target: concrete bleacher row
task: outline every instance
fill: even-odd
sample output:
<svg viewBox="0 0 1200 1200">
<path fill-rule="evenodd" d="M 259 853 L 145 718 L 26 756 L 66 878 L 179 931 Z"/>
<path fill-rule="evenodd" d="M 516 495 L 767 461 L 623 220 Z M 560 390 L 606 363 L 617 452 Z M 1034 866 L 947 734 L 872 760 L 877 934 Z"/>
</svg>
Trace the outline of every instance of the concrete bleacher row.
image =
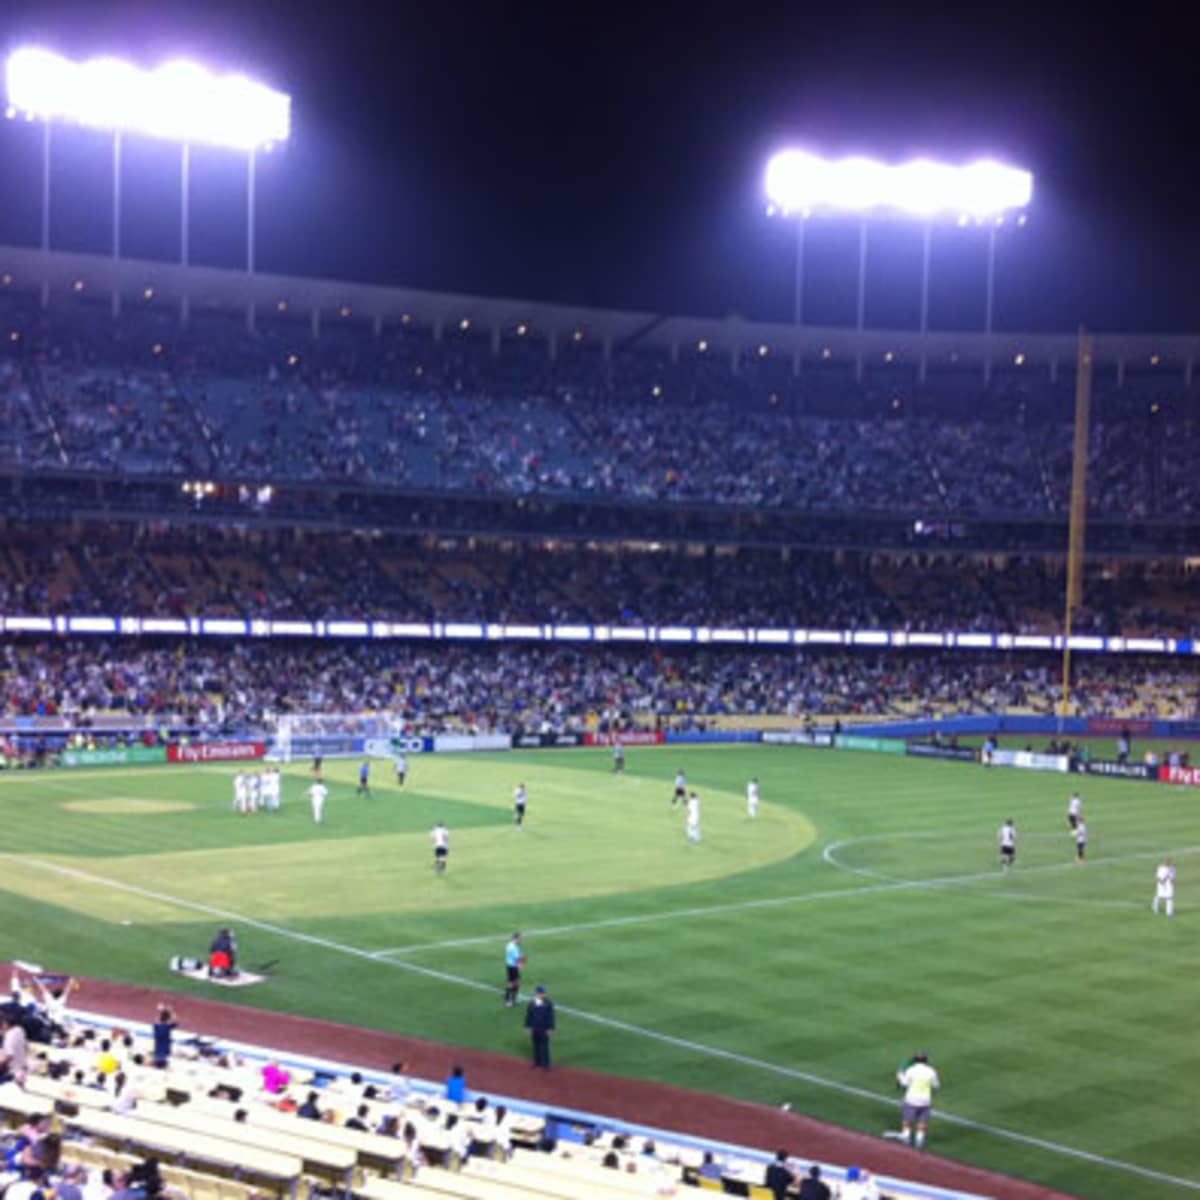
<svg viewBox="0 0 1200 1200">
<path fill-rule="evenodd" d="M 444 1100 L 435 1084 L 368 1072 L 357 1073 L 354 1084 L 345 1065 L 288 1058 L 288 1088 L 272 1095 L 262 1087 L 261 1069 L 273 1058 L 258 1047 L 229 1047 L 232 1057 L 214 1061 L 200 1042 L 177 1032 L 177 1052 L 165 1071 L 134 1064 L 136 1056 L 150 1060 L 147 1030 L 123 1024 L 114 1036 L 128 1067 L 125 1095 L 85 1082 L 95 1071 L 71 1079 L 44 1073 L 51 1063 L 65 1064 L 73 1075 L 95 1056 L 96 1040 L 76 1049 L 41 1052 L 23 1088 L 11 1083 L 0 1086 L 0 1113 L 11 1125 L 52 1110 L 63 1138 L 63 1162 L 122 1172 L 147 1155 L 160 1159 L 163 1181 L 182 1200 L 247 1200 L 298 1195 L 317 1186 L 370 1200 L 398 1200 L 414 1191 L 466 1200 L 537 1200 L 622 1200 L 675 1194 L 692 1184 L 765 1200 L 772 1194 L 761 1185 L 766 1161 L 760 1152 L 722 1146 L 724 1181 L 696 1178 L 707 1142 L 652 1130 L 656 1156 L 646 1155 L 646 1137 L 615 1122 L 585 1144 L 563 1141 L 549 1154 L 542 1135 L 552 1133 L 541 1116 L 513 1102 L 510 1118 L 500 1126 L 480 1118 L 473 1102 L 459 1106 Z M 397 1132 L 410 1125 L 413 1139 L 350 1128 L 343 1123 L 365 1103 L 368 1130 L 389 1116 Z M 888 1180 L 881 1194 L 899 1197 L 967 1197 Z M 311 1092 L 318 1093 L 325 1120 L 308 1120 L 291 1110 Z M 826 1177 L 835 1188 L 842 1171 L 830 1167 Z M 450 1113 L 460 1118 L 453 1131 L 442 1122 Z"/>
</svg>

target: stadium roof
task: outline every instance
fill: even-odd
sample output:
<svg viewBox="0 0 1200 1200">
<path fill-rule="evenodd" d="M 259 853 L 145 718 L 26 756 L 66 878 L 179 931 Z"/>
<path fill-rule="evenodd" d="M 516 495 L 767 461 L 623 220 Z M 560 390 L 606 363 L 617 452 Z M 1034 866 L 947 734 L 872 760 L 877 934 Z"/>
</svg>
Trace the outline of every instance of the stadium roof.
<svg viewBox="0 0 1200 1200">
<path fill-rule="evenodd" d="M 356 319 L 384 328 L 406 319 L 448 333 L 466 319 L 473 329 L 497 337 L 510 336 L 523 324 L 532 336 L 568 342 L 579 330 L 588 344 L 615 347 L 631 343 L 669 353 L 693 351 L 702 341 L 710 354 L 743 355 L 764 346 L 772 356 L 788 359 L 849 361 L 861 355 L 867 363 L 917 363 L 924 353 L 930 364 L 981 365 L 985 363 L 1069 368 L 1076 358 L 1077 340 L 1073 334 L 967 333 L 870 330 L 754 322 L 737 317 L 705 318 L 604 309 L 388 287 L 325 279 L 307 279 L 208 267 L 0 246 L 0 270 L 8 286 L 23 292 L 43 290 L 44 295 L 69 295 L 82 280 L 88 296 L 117 294 L 134 303 L 152 288 L 156 304 L 187 303 L 192 311 L 217 310 L 240 315 L 253 306 L 263 318 L 275 314 L 280 301 L 286 301 L 287 313 L 333 322 L 346 310 Z M 1200 335 L 1097 335 L 1094 347 L 1096 365 L 1123 370 L 1139 366 L 1181 369 L 1189 376 L 1200 355 Z"/>
</svg>

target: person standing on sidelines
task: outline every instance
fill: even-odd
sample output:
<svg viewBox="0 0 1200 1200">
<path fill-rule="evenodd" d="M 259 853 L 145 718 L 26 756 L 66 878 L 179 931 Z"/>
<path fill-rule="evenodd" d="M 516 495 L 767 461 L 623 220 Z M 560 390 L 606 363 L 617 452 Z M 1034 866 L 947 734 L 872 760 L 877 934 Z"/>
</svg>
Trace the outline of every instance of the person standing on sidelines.
<svg viewBox="0 0 1200 1200">
<path fill-rule="evenodd" d="M 915 1055 L 911 1062 L 897 1072 L 897 1083 L 905 1091 L 902 1106 L 902 1127 L 900 1131 L 886 1131 L 883 1136 L 922 1148 L 925 1143 L 934 1092 L 940 1088 L 940 1078 L 938 1073 L 929 1063 L 927 1054 L 920 1052 Z"/>
<path fill-rule="evenodd" d="M 554 1004 L 546 993 L 546 987 L 539 985 L 535 990 L 535 995 L 528 1005 L 525 1020 L 525 1027 L 530 1031 L 532 1047 L 532 1067 L 551 1070 L 550 1038 L 556 1027 Z"/>
<path fill-rule="evenodd" d="M 321 778 L 317 777 L 308 790 L 311 803 L 314 822 L 318 824 L 323 823 L 323 813 L 328 794 L 328 790 Z"/>
<path fill-rule="evenodd" d="M 752 819 L 757 818 L 760 800 L 760 788 L 758 779 L 755 777 L 750 780 L 747 786 L 747 816 Z"/>
<path fill-rule="evenodd" d="M 525 784 L 521 782 L 514 790 L 514 824 L 519 829 L 523 828 L 527 804 L 527 792 Z"/>
<path fill-rule="evenodd" d="M 515 931 L 505 948 L 506 987 L 505 985 L 504 1002 L 506 1007 L 514 1007 L 519 997 L 522 970 L 526 961 L 520 933 Z"/>
<path fill-rule="evenodd" d="M 1156 874 L 1156 891 L 1152 906 L 1153 914 L 1158 915 L 1161 903 L 1165 905 L 1165 913 L 1168 918 L 1173 917 L 1174 911 L 1175 868 L 1172 859 L 1167 857 L 1157 869 Z"/>
<path fill-rule="evenodd" d="M 449 847 L 449 830 L 441 820 L 432 828 L 431 837 L 434 853 L 434 869 L 439 874 L 444 874 L 447 868 Z"/>
</svg>

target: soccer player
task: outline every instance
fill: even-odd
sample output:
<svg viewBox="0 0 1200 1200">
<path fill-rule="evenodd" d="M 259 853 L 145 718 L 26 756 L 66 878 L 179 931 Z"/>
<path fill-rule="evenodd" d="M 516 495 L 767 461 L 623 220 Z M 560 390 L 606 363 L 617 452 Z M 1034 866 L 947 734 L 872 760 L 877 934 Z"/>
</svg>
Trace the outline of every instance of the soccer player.
<svg viewBox="0 0 1200 1200">
<path fill-rule="evenodd" d="M 1169 918 L 1174 916 L 1174 905 L 1175 869 L 1172 858 L 1167 857 L 1158 867 L 1156 873 L 1156 888 L 1155 897 L 1152 904 L 1152 910 L 1155 915 L 1159 914 L 1160 903 L 1165 904 L 1165 914 Z"/>
<path fill-rule="evenodd" d="M 262 776 L 260 772 L 248 773 L 247 780 L 247 802 L 249 811 L 256 812 L 260 805 L 262 789 Z"/>
<path fill-rule="evenodd" d="M 405 784 L 408 769 L 406 756 L 402 753 L 398 753 L 395 757 L 394 764 L 397 785 L 402 788 Z"/>
<path fill-rule="evenodd" d="M 523 828 L 527 804 L 527 792 L 523 781 L 514 790 L 514 822 L 517 828 Z"/>
<path fill-rule="evenodd" d="M 1073 792 L 1069 801 L 1067 818 L 1070 830 L 1075 832 L 1082 816 L 1082 801 L 1078 792 Z"/>
<path fill-rule="evenodd" d="M 623 745 L 619 739 L 615 737 L 613 744 L 613 774 L 623 774 L 625 770 L 625 750 Z"/>
<path fill-rule="evenodd" d="M 1077 821 L 1074 832 L 1076 847 L 1076 861 L 1082 863 L 1085 859 L 1088 834 L 1086 823 L 1081 815 Z"/>
<path fill-rule="evenodd" d="M 234 807 L 236 811 L 245 814 L 247 810 L 248 787 L 245 773 L 240 770 L 235 773 L 233 781 L 234 799 Z"/>
<path fill-rule="evenodd" d="M 327 788 L 319 776 L 308 789 L 313 815 L 314 822 L 318 824 L 323 823 L 323 813 L 328 794 Z"/>
<path fill-rule="evenodd" d="M 369 774 L 370 776 L 370 764 L 369 760 L 364 759 L 359 768 L 359 780 L 355 795 L 370 795 Z"/>
<path fill-rule="evenodd" d="M 262 787 L 263 793 L 264 807 L 269 811 L 276 812 L 280 810 L 281 802 L 281 773 L 278 767 L 272 767 L 267 772 L 264 778 Z"/>
<path fill-rule="evenodd" d="M 700 830 L 700 799 L 694 790 L 688 796 L 686 803 L 686 836 L 690 842 L 699 843 L 701 839 Z"/>
<path fill-rule="evenodd" d="M 449 831 L 443 822 L 437 821 L 431 832 L 431 839 L 434 851 L 434 868 L 437 873 L 442 874 L 446 872 L 449 848 Z"/>
<path fill-rule="evenodd" d="M 1007 873 L 1015 861 L 1016 845 L 1016 832 L 1014 823 L 1012 818 L 1008 818 L 999 830 L 999 838 L 1000 858 L 1002 870 Z"/>
<path fill-rule="evenodd" d="M 505 1007 L 514 1007 L 519 996 L 522 969 L 526 961 L 519 932 L 514 932 L 505 949 L 506 985 L 504 995 Z"/>
<path fill-rule="evenodd" d="M 676 774 L 674 782 L 674 790 L 671 805 L 673 809 L 680 804 L 686 802 L 687 796 L 687 776 L 681 768 Z"/>
<path fill-rule="evenodd" d="M 914 1128 L 916 1148 L 924 1147 L 934 1091 L 940 1088 L 940 1078 L 937 1071 L 929 1063 L 926 1053 L 917 1053 L 911 1062 L 897 1073 L 897 1083 L 905 1091 L 902 1106 L 902 1127 L 900 1131 L 886 1131 L 884 1136 L 913 1145 Z"/>
<path fill-rule="evenodd" d="M 758 779 L 753 777 L 747 786 L 747 814 L 749 818 L 753 819 L 757 817 L 760 800 L 760 789 Z"/>
</svg>

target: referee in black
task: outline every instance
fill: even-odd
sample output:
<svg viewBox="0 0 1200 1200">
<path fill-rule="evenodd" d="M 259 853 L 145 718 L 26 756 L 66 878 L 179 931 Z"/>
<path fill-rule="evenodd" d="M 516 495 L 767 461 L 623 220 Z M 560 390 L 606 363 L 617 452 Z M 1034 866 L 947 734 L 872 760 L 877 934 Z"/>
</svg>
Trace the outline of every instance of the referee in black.
<svg viewBox="0 0 1200 1200">
<path fill-rule="evenodd" d="M 532 1066 L 547 1070 L 551 1069 L 550 1038 L 556 1027 L 554 1005 L 546 993 L 546 988 L 540 985 L 536 988 L 533 1000 L 528 1003 L 525 1020 L 525 1027 L 530 1031 L 533 1057 Z"/>
</svg>

